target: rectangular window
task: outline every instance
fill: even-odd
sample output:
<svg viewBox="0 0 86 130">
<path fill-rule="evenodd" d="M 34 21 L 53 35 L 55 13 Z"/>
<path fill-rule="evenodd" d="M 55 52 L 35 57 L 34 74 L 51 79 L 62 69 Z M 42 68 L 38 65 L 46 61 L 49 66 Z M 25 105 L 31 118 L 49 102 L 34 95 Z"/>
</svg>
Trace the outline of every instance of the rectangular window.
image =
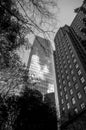
<svg viewBox="0 0 86 130">
<path fill-rule="evenodd" d="M 73 81 L 75 82 L 76 81 L 76 77 L 74 75 L 73 77 Z"/>
<path fill-rule="evenodd" d="M 70 70 L 72 67 L 72 65 L 69 65 Z"/>
<path fill-rule="evenodd" d="M 60 84 L 59 88 L 61 89 L 62 88 Z"/>
<path fill-rule="evenodd" d="M 75 98 L 72 98 L 72 101 L 73 105 L 76 103 Z"/>
<path fill-rule="evenodd" d="M 75 85 L 75 89 L 78 89 L 79 87 L 77 83 Z"/>
<path fill-rule="evenodd" d="M 70 49 L 70 53 L 73 53 L 72 49 L 71 51 Z"/>
<path fill-rule="evenodd" d="M 74 56 L 74 54 L 72 54 L 72 59 Z"/>
<path fill-rule="evenodd" d="M 68 95 L 67 94 L 65 95 L 66 101 L 68 99 Z"/>
<path fill-rule="evenodd" d="M 63 109 L 62 107 L 63 111 L 65 110 L 64 106 Z"/>
<path fill-rule="evenodd" d="M 75 71 L 71 70 L 71 74 L 74 74 L 74 72 Z"/>
<path fill-rule="evenodd" d="M 65 70 L 66 74 L 68 73 L 67 69 L 66 72 Z"/>
<path fill-rule="evenodd" d="M 69 87 L 72 85 L 70 84 L 72 83 L 68 82 Z"/>
<path fill-rule="evenodd" d="M 65 93 L 67 90 L 65 86 L 64 89 Z"/>
<path fill-rule="evenodd" d="M 70 109 L 70 105 L 71 104 L 67 103 L 67 108 Z"/>
<path fill-rule="evenodd" d="M 77 95 L 80 100 L 82 97 L 81 93 L 79 91 Z"/>
<path fill-rule="evenodd" d="M 61 97 L 62 96 L 62 92 L 60 92 Z"/>
<path fill-rule="evenodd" d="M 67 56 L 67 59 L 69 59 L 69 56 Z"/>
<path fill-rule="evenodd" d="M 73 94 L 73 90 L 71 88 L 70 90 L 70 94 L 72 95 Z"/>
<path fill-rule="evenodd" d="M 59 84 L 61 82 L 59 78 Z"/>
<path fill-rule="evenodd" d="M 79 70 L 78 73 L 78 75 L 81 75 L 81 70 Z"/>
<path fill-rule="evenodd" d="M 78 109 L 76 108 L 73 110 L 77 113 L 78 113 Z"/>
<path fill-rule="evenodd" d="M 78 64 L 75 65 L 76 69 L 80 66 Z"/>
<path fill-rule="evenodd" d="M 63 82 L 64 86 L 66 82 L 65 81 L 64 79 Z"/>
<path fill-rule="evenodd" d="M 64 75 L 62 75 L 62 78 L 64 78 Z"/>
<path fill-rule="evenodd" d="M 68 63 L 70 63 L 70 60 L 68 60 Z"/>
<path fill-rule="evenodd" d="M 81 106 L 82 109 L 86 108 L 85 107 L 85 103 L 82 103 Z"/>
<path fill-rule="evenodd" d="M 75 58 L 73 62 L 76 63 L 76 59 Z"/>
<path fill-rule="evenodd" d="M 61 102 L 63 105 L 64 102 L 62 98 Z"/>
<path fill-rule="evenodd" d="M 82 77 L 81 80 L 82 83 L 86 82 L 85 81 L 84 77 Z"/>
<path fill-rule="evenodd" d="M 67 77 L 67 80 L 69 80 L 69 74 Z"/>
</svg>

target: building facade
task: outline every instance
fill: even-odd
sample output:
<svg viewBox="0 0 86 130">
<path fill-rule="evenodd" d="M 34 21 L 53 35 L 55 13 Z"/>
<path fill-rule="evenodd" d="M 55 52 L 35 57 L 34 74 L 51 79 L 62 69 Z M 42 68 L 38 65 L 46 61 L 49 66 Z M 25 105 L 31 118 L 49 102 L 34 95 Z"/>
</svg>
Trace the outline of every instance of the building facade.
<svg viewBox="0 0 86 130">
<path fill-rule="evenodd" d="M 77 13 L 73 21 L 72 20 L 71 26 L 74 30 L 79 38 L 79 40 L 86 40 L 86 28 L 85 30 L 86 26 L 86 2 L 84 1 L 82 5 L 80 5 L 82 6 L 78 8 L 77 11 L 74 11 Z"/>
<path fill-rule="evenodd" d="M 49 93 L 50 89 L 52 91 L 54 91 L 54 81 L 53 76 L 52 61 L 52 48 L 49 40 L 44 39 L 40 37 L 36 36 L 36 37 L 33 44 L 30 54 L 28 66 L 29 70 L 29 74 L 31 78 L 31 80 L 33 84 L 34 85 L 30 87 L 34 87 L 32 88 L 39 90 L 43 95 L 47 93 Z"/>
<path fill-rule="evenodd" d="M 55 64 L 56 78 L 58 94 L 60 110 L 60 117 L 62 121 L 63 122 L 68 121 L 71 115 L 72 118 L 75 114 L 78 114 L 85 110 L 86 106 L 86 71 L 83 65 L 83 60 L 81 60 L 81 55 L 83 55 L 82 48 L 80 49 L 79 43 L 80 45 L 80 43 L 76 36 L 76 34 L 72 28 L 66 25 L 65 26 L 59 29 L 56 35 L 54 40 L 55 44 L 56 51 L 55 49 L 54 54 L 54 60 Z M 86 65 L 85 62 L 84 65 Z"/>
</svg>

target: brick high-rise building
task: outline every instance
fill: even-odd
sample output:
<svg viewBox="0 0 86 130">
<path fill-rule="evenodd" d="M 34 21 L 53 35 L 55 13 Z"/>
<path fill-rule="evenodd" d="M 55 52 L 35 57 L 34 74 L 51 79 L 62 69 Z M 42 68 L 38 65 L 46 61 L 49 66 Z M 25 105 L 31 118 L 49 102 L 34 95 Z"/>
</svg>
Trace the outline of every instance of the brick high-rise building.
<svg viewBox="0 0 86 130">
<path fill-rule="evenodd" d="M 76 36 L 76 34 L 71 27 L 70 27 L 66 25 L 65 26 L 59 29 L 55 37 L 55 47 L 56 49 L 54 53 L 54 57 L 55 67 L 56 77 L 57 87 L 58 95 L 60 110 L 60 115 L 61 119 L 65 117 L 64 121 L 70 120 L 68 119 L 69 115 L 74 116 L 75 113 L 78 114 L 82 112 L 86 107 L 86 72 L 85 68 L 86 64 L 81 58 L 83 55 L 83 57 L 85 56 L 85 52 L 80 47 L 80 43 Z"/>
</svg>

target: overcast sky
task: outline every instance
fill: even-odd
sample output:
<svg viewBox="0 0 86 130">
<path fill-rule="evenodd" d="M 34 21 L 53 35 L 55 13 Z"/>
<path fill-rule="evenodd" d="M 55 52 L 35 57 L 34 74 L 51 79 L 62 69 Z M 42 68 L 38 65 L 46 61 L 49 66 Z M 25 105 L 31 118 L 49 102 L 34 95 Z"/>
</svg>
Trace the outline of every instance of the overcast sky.
<svg viewBox="0 0 86 130">
<path fill-rule="evenodd" d="M 70 25 L 73 20 L 75 15 L 77 14 L 74 13 L 74 9 L 82 5 L 83 0 L 58 0 L 58 9 L 59 7 L 58 18 L 59 26 L 64 26 L 64 24 Z"/>
</svg>

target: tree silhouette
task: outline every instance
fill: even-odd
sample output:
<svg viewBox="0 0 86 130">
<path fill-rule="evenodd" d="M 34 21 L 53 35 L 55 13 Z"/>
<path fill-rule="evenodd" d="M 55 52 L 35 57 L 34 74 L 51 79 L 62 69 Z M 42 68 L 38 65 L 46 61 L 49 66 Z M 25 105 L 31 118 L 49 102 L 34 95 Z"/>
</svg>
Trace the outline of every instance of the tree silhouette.
<svg viewBox="0 0 86 130">
<path fill-rule="evenodd" d="M 42 100 L 42 96 L 40 92 L 36 90 L 32 90 L 27 88 L 27 90 L 25 87 L 24 93 L 23 91 L 22 96 L 18 97 L 20 96 L 13 96 L 6 98 L 4 102 L 3 101 L 2 105 L 3 103 L 2 110 L 0 106 L 0 111 L 2 114 L 3 119 L 5 120 L 2 120 L 2 118 L 0 118 L 2 122 L 0 122 L 0 129 L 3 130 L 8 129 L 17 130 L 21 129 L 22 130 L 28 130 L 26 129 L 37 130 L 35 129 L 39 130 L 48 129 L 53 130 L 51 129 L 57 130 L 57 123 L 56 118 L 53 114 L 50 107 L 45 103 Z M 5 114 L 5 118 L 4 119 L 4 115 Z M 7 112 L 7 115 L 6 116 L 5 112 L 6 114 Z M 3 114 L 3 112 L 3 110 L 4 112 Z"/>
</svg>

